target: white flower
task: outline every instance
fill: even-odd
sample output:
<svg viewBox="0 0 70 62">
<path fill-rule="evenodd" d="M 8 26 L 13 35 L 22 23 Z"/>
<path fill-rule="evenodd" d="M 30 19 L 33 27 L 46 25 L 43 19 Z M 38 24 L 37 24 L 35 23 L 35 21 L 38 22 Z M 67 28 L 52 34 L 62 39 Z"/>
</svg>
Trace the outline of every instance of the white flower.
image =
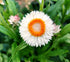
<svg viewBox="0 0 70 62">
<path fill-rule="evenodd" d="M 23 19 L 21 23 L 21 27 L 20 25 L 19 30 L 21 36 L 27 44 L 31 45 L 32 46 L 36 46 L 37 47 L 42 45 L 49 44 L 47 43 L 51 40 L 49 39 L 53 39 L 52 38 L 54 31 L 53 21 L 49 18 L 50 17 L 42 12 L 36 11 L 32 11 L 31 13 L 26 15 L 26 17 L 23 17 Z"/>
<path fill-rule="evenodd" d="M 4 4 L 3 0 L 0 0 L 0 4 L 4 5 Z"/>
<path fill-rule="evenodd" d="M 61 28 L 60 30 L 60 25 L 58 25 L 54 24 L 54 33 L 56 33 L 60 32 Z"/>
<path fill-rule="evenodd" d="M 18 15 L 12 16 L 12 14 L 9 18 L 11 19 L 7 20 L 11 23 L 9 24 L 13 24 L 13 23 L 17 24 L 18 23 L 20 19 Z"/>
<path fill-rule="evenodd" d="M 42 0 L 39 0 L 40 3 L 42 3 Z"/>
</svg>

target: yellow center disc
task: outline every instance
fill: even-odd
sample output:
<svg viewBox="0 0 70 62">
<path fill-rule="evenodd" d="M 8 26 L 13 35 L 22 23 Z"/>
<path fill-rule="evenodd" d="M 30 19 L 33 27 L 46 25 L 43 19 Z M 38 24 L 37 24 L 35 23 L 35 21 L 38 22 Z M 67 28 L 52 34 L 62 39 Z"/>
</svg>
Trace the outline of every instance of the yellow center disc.
<svg viewBox="0 0 70 62">
<path fill-rule="evenodd" d="M 29 32 L 34 36 L 37 36 L 35 37 L 43 35 L 45 32 L 45 22 L 41 19 L 35 18 L 37 19 L 33 19 L 28 25 Z"/>
</svg>

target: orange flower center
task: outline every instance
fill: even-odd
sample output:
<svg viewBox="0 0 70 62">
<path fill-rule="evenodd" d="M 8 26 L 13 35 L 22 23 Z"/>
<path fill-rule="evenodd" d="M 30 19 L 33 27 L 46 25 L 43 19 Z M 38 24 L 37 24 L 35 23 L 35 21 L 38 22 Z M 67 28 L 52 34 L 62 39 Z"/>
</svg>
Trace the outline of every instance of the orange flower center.
<svg viewBox="0 0 70 62">
<path fill-rule="evenodd" d="M 35 18 L 37 19 L 33 19 L 28 25 L 29 32 L 34 36 L 37 36 L 35 37 L 43 35 L 45 32 L 45 22 L 41 19 Z"/>
</svg>

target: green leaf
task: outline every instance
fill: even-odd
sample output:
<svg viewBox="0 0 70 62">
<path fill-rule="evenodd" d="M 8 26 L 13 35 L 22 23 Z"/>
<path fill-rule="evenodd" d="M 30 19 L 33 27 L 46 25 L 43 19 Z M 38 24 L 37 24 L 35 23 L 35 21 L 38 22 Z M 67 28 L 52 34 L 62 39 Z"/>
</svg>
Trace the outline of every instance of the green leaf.
<svg viewBox="0 0 70 62">
<path fill-rule="evenodd" d="M 57 46 L 60 42 L 64 42 L 68 39 L 70 39 L 70 34 L 68 34 L 64 36 L 54 40 L 52 46 L 44 53 L 43 54 L 43 55 L 47 55 L 53 48 L 57 48 Z"/>
<path fill-rule="evenodd" d="M 19 51 L 23 49 L 28 46 L 24 41 L 22 42 L 21 42 L 19 46 L 17 46 L 16 50 Z"/>
<path fill-rule="evenodd" d="M 12 38 L 18 41 L 18 38 L 16 37 L 18 37 L 16 33 L 12 27 L 10 26 L 9 25 L 4 19 L 4 18 L 0 12 L 0 21 L 3 28 L 4 26 L 4 30 L 5 30 L 7 31 L 3 34 L 6 34 Z M 1 27 L 1 31 L 4 32 L 2 29 Z"/>
<path fill-rule="evenodd" d="M 3 62 L 3 59 L 0 52 L 0 62 Z"/>
<path fill-rule="evenodd" d="M 0 44 L 0 52 L 3 48 L 3 44 Z"/>
<path fill-rule="evenodd" d="M 22 19 L 23 18 L 23 14 L 21 13 L 22 12 L 18 13 L 19 17 Z"/>
<path fill-rule="evenodd" d="M 2 53 L 0 53 L 0 62 L 8 62 L 8 56 Z"/>
<path fill-rule="evenodd" d="M 3 12 L 3 8 L 4 7 L 0 6 L 0 12 Z"/>
<path fill-rule="evenodd" d="M 1 13 L 0 14 L 0 24 L 1 24 L 5 25 L 6 23 Z"/>
<path fill-rule="evenodd" d="M 10 36 L 8 37 L 12 37 L 12 36 L 9 30 L 5 28 L 5 27 L 0 25 L 0 32 L 2 32 L 4 34 Z"/>
<path fill-rule="evenodd" d="M 65 42 L 70 44 L 70 38 L 65 41 Z"/>
<path fill-rule="evenodd" d="M 39 57 L 38 56 L 38 60 L 41 62 L 53 62 L 55 61 L 50 60 L 46 57 L 44 55 Z"/>
<path fill-rule="evenodd" d="M 17 10 L 15 4 L 13 0 L 7 0 L 9 10 L 10 14 L 16 15 L 17 14 Z"/>
<path fill-rule="evenodd" d="M 49 16 L 50 14 L 51 18 L 55 17 L 58 12 L 60 11 L 61 7 L 62 3 L 63 5 L 63 0 L 58 0 L 56 4 L 49 7 L 50 8 L 43 10 L 47 12 L 45 13 L 48 13 Z M 46 6 L 46 8 L 47 8 L 47 7 Z"/>
<path fill-rule="evenodd" d="M 64 56 L 62 55 L 59 56 L 59 57 L 62 62 L 64 60 Z"/>
<path fill-rule="evenodd" d="M 70 0 L 65 0 L 64 4 L 65 4 L 66 9 L 70 8 Z"/>
<path fill-rule="evenodd" d="M 70 12 L 68 16 L 67 14 L 64 18 L 64 19 L 63 23 L 69 19 L 70 19 Z"/>
<path fill-rule="evenodd" d="M 68 59 L 65 59 L 65 62 L 70 62 Z"/>
<path fill-rule="evenodd" d="M 70 51 L 62 49 L 56 49 L 58 50 L 51 51 L 46 55 L 51 56 L 59 56 L 64 54 Z"/>
<path fill-rule="evenodd" d="M 8 62 L 8 56 L 4 54 L 2 54 L 3 60 L 4 62 Z"/>
<path fill-rule="evenodd" d="M 44 59 L 42 58 L 38 61 L 43 62 L 55 62 L 53 61 L 48 59 Z"/>
<path fill-rule="evenodd" d="M 10 12 L 4 11 L 2 13 L 4 18 L 6 22 L 10 25 L 9 21 L 8 21 L 10 14 L 7 14 Z"/>
<path fill-rule="evenodd" d="M 46 59 L 48 60 L 45 62 L 54 62 L 54 61 Z"/>
<path fill-rule="evenodd" d="M 62 18 L 61 23 L 65 23 L 70 17 L 70 0 L 64 0 L 64 4 L 62 6 Z"/>
<path fill-rule="evenodd" d="M 68 33 L 70 33 L 70 23 L 68 24 L 62 29 L 60 33 L 62 36 Z"/>
<path fill-rule="evenodd" d="M 17 50 L 15 56 L 14 53 L 15 49 L 17 46 L 18 45 L 14 42 L 12 45 L 12 61 L 15 62 L 20 62 L 19 53 Z"/>
<path fill-rule="evenodd" d="M 57 45 L 61 42 L 66 42 L 69 38 L 70 40 L 70 34 L 67 34 L 63 36 L 57 39 L 56 38 L 52 46 L 52 47 L 56 48 Z"/>
<path fill-rule="evenodd" d="M 9 62 L 11 61 L 11 59 L 14 60 L 14 62 L 16 62 L 16 61 L 19 62 L 20 62 L 19 55 L 19 51 L 27 47 L 28 46 L 25 42 L 21 42 L 19 46 L 16 46 L 18 45 L 14 42 L 12 45 L 12 58 L 11 58 Z M 16 58 L 15 59 L 15 57 L 16 57 Z"/>
</svg>

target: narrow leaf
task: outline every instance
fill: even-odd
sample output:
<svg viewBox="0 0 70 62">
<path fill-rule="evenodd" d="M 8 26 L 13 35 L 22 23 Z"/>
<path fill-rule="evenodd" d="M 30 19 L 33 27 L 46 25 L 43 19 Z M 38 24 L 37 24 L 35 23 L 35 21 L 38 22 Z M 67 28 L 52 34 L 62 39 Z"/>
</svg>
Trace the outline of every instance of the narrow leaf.
<svg viewBox="0 0 70 62">
<path fill-rule="evenodd" d="M 68 52 L 68 50 L 59 49 L 57 50 L 52 51 L 47 54 L 49 56 L 59 56 L 64 54 Z"/>
<path fill-rule="evenodd" d="M 14 44 L 13 42 L 12 47 L 12 49 L 13 53 L 12 58 L 11 58 L 9 62 L 11 61 L 11 59 L 13 59 L 18 55 L 19 51 L 27 47 L 28 46 L 23 40 L 23 43 L 22 41 L 18 47 L 15 42 Z M 19 62 L 20 62 L 20 61 L 19 60 Z"/>
<path fill-rule="evenodd" d="M 14 28 L 11 28 L 8 24 L 4 19 L 4 18 L 0 12 L 0 19 L 1 25 L 3 25 L 8 31 L 11 35 L 12 37 L 10 38 L 13 38 L 17 40 L 18 40 L 17 37 L 16 32 L 12 29 Z"/>
<path fill-rule="evenodd" d="M 2 32 L 4 34 L 10 36 L 8 37 L 12 37 L 9 31 L 9 30 L 4 27 L 0 25 L 0 32 Z"/>
<path fill-rule="evenodd" d="M 15 4 L 13 0 L 7 0 L 9 10 L 10 14 L 16 15 L 17 14 L 17 10 Z"/>
<path fill-rule="evenodd" d="M 12 61 L 15 62 L 20 62 L 19 54 L 18 50 L 15 55 L 14 53 L 15 49 L 17 46 L 18 45 L 14 42 L 12 45 Z"/>
<path fill-rule="evenodd" d="M 60 34 L 63 36 L 64 35 L 68 33 L 70 33 L 70 23 L 68 24 L 62 29 Z"/>
<path fill-rule="evenodd" d="M 56 15 L 59 11 L 61 8 L 62 3 L 63 5 L 63 0 L 58 0 L 56 4 L 51 6 L 47 9 L 46 10 L 47 7 L 43 10 L 47 12 L 45 13 L 49 13 L 47 14 L 50 15 L 52 19 L 55 15 L 56 17 Z"/>
</svg>

